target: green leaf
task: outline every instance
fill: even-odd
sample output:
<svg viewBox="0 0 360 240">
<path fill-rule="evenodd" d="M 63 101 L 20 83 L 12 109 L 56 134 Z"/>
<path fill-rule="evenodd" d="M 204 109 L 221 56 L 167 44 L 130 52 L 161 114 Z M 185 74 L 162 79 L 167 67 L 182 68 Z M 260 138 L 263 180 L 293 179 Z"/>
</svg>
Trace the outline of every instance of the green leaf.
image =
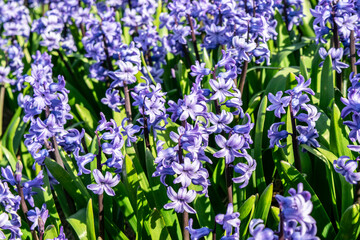
<svg viewBox="0 0 360 240">
<path fill-rule="evenodd" d="M 52 239 L 57 238 L 59 234 L 58 233 L 55 226 L 53 225 L 48 225 L 45 230 L 44 232 L 44 236 L 43 239 Z"/>
<path fill-rule="evenodd" d="M 239 210 L 240 216 L 240 220 L 242 220 L 244 219 L 250 214 L 251 210 L 255 208 L 255 204 L 256 196 L 254 195 L 252 195 L 242 204 Z"/>
<path fill-rule="evenodd" d="M 314 191 L 309 184 L 301 174 L 293 166 L 286 162 L 282 161 L 280 162 L 282 172 L 285 177 L 284 182 L 287 189 L 291 187 L 297 189 L 298 183 L 302 182 L 305 190 L 309 191 L 312 197 L 311 200 L 313 204 L 313 210 L 311 215 L 313 216 L 317 223 L 318 235 L 323 239 L 335 239 L 335 230 L 329 217 L 322 204 Z"/>
<path fill-rule="evenodd" d="M 256 179 L 256 186 L 258 187 L 259 191 L 259 192 L 263 192 L 266 186 L 263 167 L 262 158 L 262 143 L 266 113 L 267 103 L 267 96 L 264 96 L 259 108 L 256 120 L 255 130 L 254 151 L 254 159 L 255 159 L 257 163 L 255 179 Z"/>
<path fill-rule="evenodd" d="M 358 239 L 360 223 L 360 208 L 359 204 L 356 204 L 352 205 L 346 210 L 342 216 L 340 223 L 340 228 L 335 240 L 349 240 Z"/>
<path fill-rule="evenodd" d="M 77 104 L 75 104 L 75 107 L 78 112 L 79 115 L 82 120 L 85 124 L 85 125 L 90 131 L 94 132 L 96 124 L 97 124 L 97 119 L 93 117 L 93 116 L 88 109 L 81 105 Z"/>
<path fill-rule="evenodd" d="M 13 171 L 15 171 L 16 168 L 16 164 L 17 160 L 16 161 L 16 156 L 7 149 L 4 146 L 0 145 L 2 151 L 5 157 L 5 158 L 10 165 Z M 4 164 L 4 166 L 6 165 L 8 164 Z"/>
<path fill-rule="evenodd" d="M 273 183 L 269 184 L 265 190 L 261 195 L 259 201 L 256 205 L 255 214 L 255 218 L 263 219 L 264 220 L 264 224 L 266 224 L 266 223 L 271 205 L 273 193 Z"/>
<path fill-rule="evenodd" d="M 160 213 L 156 208 L 152 213 L 149 220 L 148 225 L 149 230 L 150 228 L 150 233 L 152 237 L 152 239 L 170 239 L 168 240 L 172 239 L 167 229 L 165 222 Z"/>
<path fill-rule="evenodd" d="M 81 206 L 85 207 L 89 198 L 89 194 L 85 195 L 81 192 L 77 182 L 72 178 L 66 170 L 62 168 L 59 164 L 52 160 L 48 158 L 45 159 L 45 164 L 48 169 L 57 181 L 59 181 L 61 185 L 69 194 L 75 202 L 79 204 L 79 206 Z"/>
<path fill-rule="evenodd" d="M 88 239 L 92 240 L 96 240 L 95 226 L 94 215 L 92 203 L 92 199 L 90 197 L 86 210 L 86 219 L 87 233 Z"/>
<path fill-rule="evenodd" d="M 241 223 L 240 227 L 240 231 L 242 235 L 242 238 L 245 238 L 246 234 L 247 235 L 250 222 L 253 218 L 254 213 L 255 209 L 255 201 L 257 200 L 258 196 L 259 195 L 253 195 L 248 199 L 246 200 L 239 210 Z M 242 215 L 241 213 L 243 213 L 243 217 Z"/>
<path fill-rule="evenodd" d="M 87 234 L 86 215 L 86 209 L 84 208 L 82 208 L 74 214 L 67 218 L 67 220 L 74 230 L 80 240 L 87 240 L 88 238 L 87 239 L 88 234 Z"/>
<path fill-rule="evenodd" d="M 324 110 L 326 112 L 327 109 L 333 101 L 334 97 L 334 92 L 332 63 L 330 55 L 328 55 L 325 60 L 321 73 L 321 81 L 320 102 L 320 108 Z"/>
<path fill-rule="evenodd" d="M 137 232 L 137 221 L 136 213 L 128 197 L 129 193 L 125 188 L 124 184 L 121 181 L 116 187 L 116 192 L 120 193 L 115 197 L 115 202 L 119 205 L 120 209 L 134 231 L 135 232 Z M 137 209 L 136 207 L 135 210 Z"/>
</svg>

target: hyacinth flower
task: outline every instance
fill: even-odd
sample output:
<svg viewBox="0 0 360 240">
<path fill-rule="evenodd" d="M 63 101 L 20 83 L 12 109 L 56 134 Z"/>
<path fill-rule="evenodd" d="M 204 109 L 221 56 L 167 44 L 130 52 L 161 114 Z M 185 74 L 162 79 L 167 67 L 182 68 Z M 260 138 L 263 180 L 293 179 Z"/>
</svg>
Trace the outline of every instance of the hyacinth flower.
<svg viewBox="0 0 360 240">
<path fill-rule="evenodd" d="M 358 160 L 350 160 L 350 158 L 346 156 L 341 156 L 338 160 L 334 160 L 333 164 L 335 171 L 344 176 L 347 182 L 348 182 L 351 184 L 355 184 L 360 181 L 360 173 L 356 172 L 358 165 Z"/>
<path fill-rule="evenodd" d="M 274 233 L 274 231 L 268 228 L 265 228 L 265 226 L 262 219 L 252 219 L 249 225 L 249 231 L 251 235 L 247 240 L 266 240 L 264 239 L 273 240 L 277 240 L 278 238 Z"/>
<path fill-rule="evenodd" d="M 169 198 L 172 202 L 170 203 L 165 204 L 164 207 L 166 209 L 171 209 L 173 208 L 176 212 L 180 213 L 185 211 L 189 213 L 196 214 L 196 211 L 191 207 L 187 204 L 194 200 L 196 196 L 196 191 L 192 190 L 187 191 L 187 189 L 183 187 L 179 189 L 178 193 L 175 192 L 172 187 L 168 187 L 167 190 L 167 194 Z"/>
<path fill-rule="evenodd" d="M 288 0 L 284 3 L 283 1 L 277 0 L 274 3 L 274 7 L 276 7 L 279 11 L 283 18 L 287 26 L 287 30 L 290 32 L 294 25 L 295 26 L 302 24 L 302 18 L 305 16 L 303 12 L 303 1 L 301 0 L 294 1 Z"/>
<path fill-rule="evenodd" d="M 233 212 L 233 204 L 229 203 L 227 207 L 227 209 L 226 214 L 219 214 L 215 216 L 215 220 L 217 224 L 222 225 L 222 226 L 225 231 L 225 236 L 221 239 L 231 239 L 230 236 L 234 239 L 239 239 L 239 235 L 240 225 L 241 222 L 239 218 L 240 214 L 237 212 Z"/>
<path fill-rule="evenodd" d="M 209 234 L 212 230 L 206 227 L 203 227 L 199 229 L 194 229 L 193 226 L 193 219 L 189 219 L 189 223 L 188 226 L 185 227 L 186 230 L 188 230 L 190 234 L 191 240 L 197 240 L 201 239 L 201 238 L 209 235 Z"/>
<path fill-rule="evenodd" d="M 164 97 L 167 94 L 162 91 L 161 84 L 157 83 L 156 85 L 150 83 L 150 82 L 147 78 L 143 78 L 145 81 L 145 83 L 141 83 L 136 86 L 131 94 L 132 98 L 134 99 L 133 106 L 137 106 L 140 114 L 143 116 L 137 120 L 140 126 L 135 125 L 131 128 L 138 132 L 140 129 L 145 141 L 146 147 L 150 149 L 150 132 L 154 138 L 154 141 L 156 141 L 157 134 L 157 130 L 165 130 L 168 122 L 168 114 L 166 114 L 166 109 L 165 105 L 166 101 Z"/>
<path fill-rule="evenodd" d="M 310 215 L 312 211 L 313 207 L 311 200 L 311 194 L 307 191 L 303 191 L 303 184 L 299 183 L 296 191 L 293 187 L 289 191 L 290 197 L 284 197 L 280 195 L 276 195 L 275 197 L 278 202 L 280 206 L 280 216 L 281 220 L 279 224 L 280 232 L 282 228 L 284 236 L 278 236 L 281 237 L 285 237 L 285 239 L 318 239 L 316 236 L 316 222 L 314 218 Z"/>
<path fill-rule="evenodd" d="M 349 66 L 348 64 L 341 62 L 341 60 L 343 56 L 343 51 L 345 51 L 341 48 L 335 49 L 337 48 L 332 48 L 327 52 L 324 47 L 319 49 L 319 54 L 322 59 L 325 60 L 328 55 L 331 56 L 333 70 L 336 70 L 337 73 L 341 73 L 343 71 L 340 69 L 344 68 L 348 68 Z M 319 66 L 322 67 L 324 62 L 325 61 L 321 62 Z"/>
<path fill-rule="evenodd" d="M 309 191 L 304 191 L 302 183 L 298 183 L 296 191 L 293 187 L 288 191 L 291 196 L 285 197 L 280 195 L 276 195 L 275 198 L 279 204 L 280 212 L 280 219 L 278 231 L 274 231 L 271 229 L 265 227 L 262 219 L 252 219 L 250 223 L 249 230 L 251 237 L 247 240 L 263 239 L 270 240 L 285 239 L 283 240 L 298 239 L 312 239 L 316 240 L 320 239 L 316 235 L 317 231 L 316 222 L 314 218 L 310 215 L 313 209 L 313 205 L 311 201 L 311 195 Z"/>
<path fill-rule="evenodd" d="M 341 116 L 343 119 L 352 113 L 351 121 L 344 121 L 344 124 L 348 126 L 351 130 L 349 134 L 349 138 L 354 144 L 349 145 L 347 146 L 351 151 L 360 152 L 360 147 L 355 143 L 360 143 L 360 139 L 358 136 L 359 128 L 359 124 L 360 108 L 358 107 L 360 87 L 359 80 L 360 74 L 350 73 L 350 79 L 351 85 L 348 89 L 348 93 L 347 98 L 342 97 L 341 100 L 345 105 L 341 112 Z M 354 160 L 350 160 L 350 157 L 346 156 L 342 156 L 337 160 L 335 160 L 333 164 L 335 171 L 344 176 L 347 181 L 352 184 L 356 184 L 360 181 L 359 177 L 360 173 L 357 172 L 358 166 L 358 159 Z"/>
<path fill-rule="evenodd" d="M 5 39 L 0 38 L 0 49 L 4 52 L 7 65 L 5 67 L 6 71 L 11 70 L 5 75 L 9 75 L 9 72 L 11 72 L 9 78 L 0 80 L 0 82 L 7 82 L 12 85 L 16 85 L 16 89 L 18 92 L 21 88 L 19 84 L 19 80 L 23 74 L 24 64 L 22 60 L 24 56 L 23 49 L 24 45 L 29 37 L 30 31 L 30 25 L 31 21 L 30 16 L 29 9 L 20 2 L 13 1 L 9 1 L 0 5 L 0 26 L 4 27 L 2 33 Z M 25 41 L 19 42 L 18 43 L 17 36 L 23 37 Z M 0 76 L 4 72 L 0 70 Z"/>
<path fill-rule="evenodd" d="M 43 234 L 45 229 L 44 228 L 46 221 L 49 216 L 49 213 L 47 209 L 46 208 L 46 204 L 44 203 L 40 209 L 36 207 L 35 206 L 35 210 L 30 210 L 27 214 L 27 218 L 33 223 L 31 227 L 31 230 L 34 230 L 37 226 L 40 233 L 40 237 Z"/>
<path fill-rule="evenodd" d="M 95 194 L 100 195 L 105 191 L 109 196 L 114 196 L 115 194 L 114 190 L 111 188 L 118 184 L 120 180 L 120 176 L 117 174 L 114 178 L 110 172 L 106 172 L 105 176 L 104 177 L 98 169 L 94 169 L 93 171 L 93 175 L 96 182 L 96 184 L 91 184 L 86 187 L 95 193 Z"/>
<path fill-rule="evenodd" d="M 289 133 L 285 130 L 279 131 L 279 126 L 286 124 L 283 122 L 273 123 L 268 131 L 268 137 L 270 140 L 270 148 L 272 148 L 276 145 L 281 148 L 285 147 L 285 145 L 281 145 L 280 140 L 286 139 L 288 135 L 292 135 L 292 142 L 296 168 L 301 171 L 301 165 L 298 144 L 305 144 L 316 148 L 321 146 L 316 140 L 319 136 L 315 127 L 320 115 L 316 107 L 308 103 L 310 100 L 308 94 L 313 95 L 315 94 L 313 90 L 309 88 L 312 79 L 305 80 L 303 76 L 294 76 L 298 83 L 293 89 L 287 90 L 284 92 L 289 95 L 282 98 L 283 94 L 280 90 L 275 96 L 271 93 L 269 93 L 269 100 L 271 105 L 267 107 L 267 111 L 274 111 L 275 117 L 281 118 L 283 114 L 286 114 L 285 107 L 289 107 L 293 133 Z M 298 124 L 303 122 L 306 126 L 296 124 L 296 119 L 298 120 Z"/>
<path fill-rule="evenodd" d="M 12 233 L 11 234 L 9 239 L 18 239 L 23 235 L 20 229 L 21 225 L 21 219 L 17 212 L 19 210 L 21 201 L 22 201 L 20 196 L 16 196 L 12 194 L 9 188 L 7 182 L 0 181 L 0 205 L 4 210 L 0 215 L 0 239 L 6 239 L 5 235 L 3 231 Z"/>
<path fill-rule="evenodd" d="M 57 163 L 63 166 L 62 160 L 59 153 L 58 144 L 67 152 L 72 152 L 78 148 L 82 150 L 81 141 L 84 135 L 84 131 L 80 132 L 75 129 L 65 130 L 64 124 L 73 117 L 70 113 L 70 107 L 68 103 L 68 95 L 69 91 L 65 88 L 65 78 L 59 74 L 57 83 L 52 80 L 52 68 L 51 57 L 46 53 L 41 54 L 39 51 L 33 57 L 32 71 L 31 74 L 23 77 L 23 81 L 30 84 L 33 90 L 33 94 L 24 96 L 19 93 L 18 101 L 19 105 L 24 109 L 25 115 L 22 119 L 26 122 L 31 121 L 30 125 L 29 134 L 26 134 L 24 143 L 35 160 L 33 167 L 34 168 L 35 164 L 44 165 L 44 161 L 46 157 L 50 157 L 57 161 Z M 41 119 L 41 113 L 45 112 L 45 120 Z"/>
</svg>

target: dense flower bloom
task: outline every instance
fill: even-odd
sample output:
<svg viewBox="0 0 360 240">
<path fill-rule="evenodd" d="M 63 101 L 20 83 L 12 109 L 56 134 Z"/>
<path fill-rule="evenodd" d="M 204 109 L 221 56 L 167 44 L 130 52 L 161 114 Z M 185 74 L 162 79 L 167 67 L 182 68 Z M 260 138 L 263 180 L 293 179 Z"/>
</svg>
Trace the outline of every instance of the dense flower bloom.
<svg viewBox="0 0 360 240">
<path fill-rule="evenodd" d="M 310 215 L 312 211 L 313 207 L 311 200 L 311 194 L 307 191 L 303 191 L 303 184 L 299 182 L 297 191 L 292 188 L 289 191 L 290 197 L 284 197 L 280 195 L 276 195 L 275 197 L 278 202 L 280 206 L 280 214 L 282 215 L 283 223 L 282 222 L 284 229 L 285 239 L 291 239 L 296 236 L 298 237 L 304 237 L 305 235 L 308 237 L 312 236 L 311 240 L 312 239 L 319 239 L 315 237 L 316 233 L 316 222 L 314 218 Z"/>
</svg>

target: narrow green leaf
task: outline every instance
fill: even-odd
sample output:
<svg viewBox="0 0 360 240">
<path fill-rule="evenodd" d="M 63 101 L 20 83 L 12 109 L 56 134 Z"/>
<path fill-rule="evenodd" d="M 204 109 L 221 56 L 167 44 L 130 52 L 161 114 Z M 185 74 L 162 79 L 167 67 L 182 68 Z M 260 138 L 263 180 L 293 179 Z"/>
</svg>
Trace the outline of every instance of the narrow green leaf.
<svg viewBox="0 0 360 240">
<path fill-rule="evenodd" d="M 240 220 L 242 220 L 246 218 L 250 213 L 253 208 L 255 208 L 255 204 L 256 196 L 254 195 L 252 195 L 242 204 L 239 210 L 240 216 Z"/>
<path fill-rule="evenodd" d="M 70 216 L 67 220 L 74 230 L 80 240 L 87 240 L 88 238 L 86 220 L 86 209 L 84 208 L 82 208 L 74 214 Z"/>
<path fill-rule="evenodd" d="M 58 233 L 55 226 L 53 225 L 48 225 L 45 230 L 44 232 L 44 236 L 43 239 L 52 239 L 57 238 L 59 234 Z"/>
<path fill-rule="evenodd" d="M 92 199 L 90 198 L 88 202 L 88 204 L 86 210 L 86 217 L 87 235 L 89 240 L 96 240 L 95 226 L 94 215 L 92 203 Z"/>
<path fill-rule="evenodd" d="M 273 193 L 273 183 L 269 184 L 261 195 L 259 201 L 256 205 L 255 214 L 255 218 L 263 219 L 265 224 L 267 220 L 269 211 L 271 206 L 272 199 Z"/>
<path fill-rule="evenodd" d="M 93 131 L 95 130 L 96 122 L 97 124 L 97 119 L 93 117 L 93 116 L 88 109 L 81 105 L 77 104 L 75 104 L 75 107 L 78 112 L 78 113 L 80 117 L 88 128 L 89 130 Z"/>
<path fill-rule="evenodd" d="M 334 93 L 333 76 L 332 63 L 330 55 L 328 55 L 325 60 L 321 73 L 321 81 L 320 102 L 320 108 L 324 110 L 325 112 L 332 102 L 334 98 Z"/>
<path fill-rule="evenodd" d="M 148 225 L 152 239 L 161 239 L 168 240 L 172 239 L 167 229 L 165 222 L 160 213 L 156 208 L 152 213 L 149 220 Z"/>
<path fill-rule="evenodd" d="M 57 163 L 48 158 L 45 159 L 45 164 L 49 170 L 56 180 L 60 182 L 61 186 L 65 188 L 65 189 L 76 203 L 77 203 L 81 206 L 85 207 L 89 198 L 89 196 L 83 195 L 78 186 L 78 185 L 65 169 L 64 169 Z"/>
<path fill-rule="evenodd" d="M 258 187 L 259 191 L 259 192 L 263 192 L 266 187 L 266 184 L 264 174 L 262 159 L 262 143 L 266 113 L 267 103 L 267 96 L 264 96 L 259 108 L 255 127 L 255 131 L 254 150 L 254 157 L 257 163 L 255 179 L 256 179 L 256 186 Z"/>
<path fill-rule="evenodd" d="M 335 240 L 349 240 L 358 239 L 360 223 L 360 208 L 359 204 L 356 204 L 352 205 L 346 210 L 342 216 L 340 223 L 340 228 Z"/>
</svg>

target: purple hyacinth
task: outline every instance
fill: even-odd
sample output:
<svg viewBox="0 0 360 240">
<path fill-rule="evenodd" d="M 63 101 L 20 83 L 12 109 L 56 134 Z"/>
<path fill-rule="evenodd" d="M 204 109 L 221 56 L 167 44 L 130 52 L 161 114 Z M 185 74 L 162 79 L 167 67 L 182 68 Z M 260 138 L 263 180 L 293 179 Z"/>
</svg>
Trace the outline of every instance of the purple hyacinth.
<svg viewBox="0 0 360 240">
<path fill-rule="evenodd" d="M 164 207 L 166 209 L 171 209 L 173 208 L 177 213 L 181 213 L 185 211 L 189 213 L 196 214 L 196 211 L 187 203 L 191 203 L 194 200 L 196 196 L 196 192 L 193 190 L 189 190 L 189 192 L 186 188 L 182 187 L 179 190 L 177 194 L 172 187 L 168 187 L 167 190 L 167 194 L 169 198 L 172 202 L 170 203 L 165 204 Z"/>
<path fill-rule="evenodd" d="M 233 204 L 231 203 L 229 203 L 227 207 L 227 209 L 226 214 L 219 214 L 215 216 L 215 221 L 222 226 L 225 231 L 225 236 L 228 237 L 232 236 L 233 237 L 239 237 L 240 224 L 241 222 L 239 218 L 240 214 L 237 212 L 234 213 L 233 210 Z"/>
<path fill-rule="evenodd" d="M 243 188 L 247 186 L 251 177 L 253 172 L 256 170 L 256 166 L 257 166 L 256 162 L 250 155 L 246 154 L 245 154 L 244 158 L 247 160 L 247 164 L 243 163 L 239 163 L 235 165 L 234 170 L 235 172 L 240 174 L 241 176 L 234 178 L 232 178 L 233 182 L 239 184 L 237 183 L 242 183 L 239 187 L 239 188 Z"/>
<path fill-rule="evenodd" d="M 33 230 L 37 227 L 38 227 L 39 231 L 43 231 L 45 230 L 40 228 L 44 228 L 45 224 L 46 221 L 49 216 L 49 212 L 46 208 L 46 204 L 44 203 L 40 209 L 36 207 L 35 206 L 35 210 L 29 210 L 27 214 L 27 218 L 33 223 L 30 229 Z M 42 226 L 38 224 L 41 220 L 42 222 Z"/>
<path fill-rule="evenodd" d="M 267 106 L 267 111 L 275 111 L 274 115 L 279 118 L 281 118 L 281 114 L 285 114 L 286 112 L 284 108 L 288 106 L 291 100 L 291 97 L 288 96 L 282 97 L 283 93 L 282 91 L 278 91 L 275 96 L 271 93 L 269 93 L 269 101 L 273 104 L 268 107 Z"/>
<path fill-rule="evenodd" d="M 203 227 L 199 229 L 195 229 L 191 226 L 193 226 L 193 218 L 192 220 L 190 217 L 188 226 L 185 227 L 185 229 L 189 231 L 191 238 L 191 240 L 197 240 L 201 239 L 201 238 L 209 235 L 209 234 L 212 230 L 206 227 Z"/>
<path fill-rule="evenodd" d="M 215 140 L 217 144 L 221 149 L 221 150 L 213 154 L 215 158 L 220 158 L 224 157 L 225 159 L 226 164 L 230 164 L 234 161 L 235 157 L 243 157 L 244 155 L 245 154 L 239 152 L 240 149 L 242 149 L 245 143 L 245 138 L 242 136 L 237 134 L 233 134 L 227 141 L 226 138 L 221 135 L 216 135 Z"/>
<path fill-rule="evenodd" d="M 297 191 L 292 187 L 289 191 L 290 197 L 284 197 L 280 195 L 276 195 L 275 197 L 278 202 L 280 206 L 280 211 L 282 222 L 279 224 L 283 224 L 284 234 L 285 239 L 302 239 L 303 236 L 306 239 L 319 239 L 316 237 L 316 222 L 314 218 L 310 215 L 312 211 L 313 207 L 311 200 L 311 194 L 307 191 L 303 191 L 303 184 L 299 182 L 298 186 Z"/>
<path fill-rule="evenodd" d="M 338 160 L 334 160 L 333 164 L 335 171 L 339 173 L 345 177 L 346 181 L 352 184 L 355 184 L 360 181 L 360 173 L 356 172 L 358 165 L 358 160 L 350 160 L 350 157 L 345 156 L 341 156 Z"/>
<path fill-rule="evenodd" d="M 262 219 L 252 219 L 249 226 L 249 231 L 252 237 L 251 237 L 246 240 L 277 240 L 278 238 L 274 233 L 274 231 L 268 228 L 265 228 L 265 226 Z"/>
<path fill-rule="evenodd" d="M 268 137 L 270 140 L 270 144 L 269 148 L 274 148 L 275 144 L 276 145 L 281 148 L 285 147 L 287 145 L 281 145 L 280 140 L 285 139 L 286 139 L 289 134 L 286 130 L 278 131 L 280 130 L 278 130 L 280 126 L 286 124 L 283 122 L 279 122 L 271 125 L 270 129 L 268 131 Z"/>
<path fill-rule="evenodd" d="M 93 171 L 93 175 L 96 182 L 96 184 L 91 184 L 87 186 L 88 189 L 92 191 L 96 194 L 99 195 L 103 194 L 104 190 L 109 196 L 115 196 L 115 191 L 111 188 L 118 184 L 120 180 L 120 175 L 116 174 L 114 178 L 110 172 L 106 172 L 105 177 L 98 169 L 94 169 Z"/>
</svg>

